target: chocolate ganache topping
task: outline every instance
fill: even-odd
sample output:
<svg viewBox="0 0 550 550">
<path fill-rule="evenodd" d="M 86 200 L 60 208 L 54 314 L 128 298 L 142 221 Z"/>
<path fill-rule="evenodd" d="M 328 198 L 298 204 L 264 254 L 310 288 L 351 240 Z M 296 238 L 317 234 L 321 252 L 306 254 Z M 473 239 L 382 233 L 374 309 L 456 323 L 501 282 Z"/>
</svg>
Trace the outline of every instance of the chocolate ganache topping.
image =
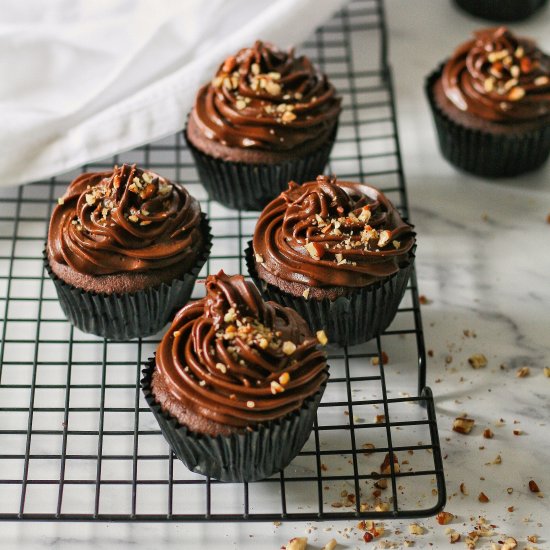
<svg viewBox="0 0 550 550">
<path fill-rule="evenodd" d="M 209 420 L 238 428 L 245 428 L 261 422 L 277 419 L 299 408 L 305 399 L 315 394 L 327 378 L 325 355 L 316 348 L 317 339 L 312 336 L 305 322 L 295 311 L 272 302 L 264 302 L 255 286 L 240 275 L 228 276 L 222 271 L 217 276 L 211 275 L 206 278 L 207 296 L 184 307 L 177 315 L 157 350 L 155 376 L 159 376 L 175 401 Z"/>
<path fill-rule="evenodd" d="M 267 150 L 288 150 L 332 132 L 340 112 L 341 99 L 337 96 L 334 88 L 325 75 L 318 71 L 306 56 L 296 56 L 293 49 L 287 52 L 280 51 L 270 44 L 257 41 L 253 47 L 240 50 L 237 54 L 226 59 L 211 82 L 199 90 L 192 116 L 206 137 L 231 147 L 252 148 Z"/>
<path fill-rule="evenodd" d="M 48 244 L 48 256 L 59 263 L 67 265 L 81 273 L 99 275 L 127 272 L 140 272 L 159 269 L 174 265 L 192 264 L 203 241 L 199 227 L 201 216 L 200 205 L 183 187 L 172 183 L 152 172 L 124 164 L 110 172 L 82 174 L 73 181 L 55 209 L 50 222 Z"/>
<path fill-rule="evenodd" d="M 261 277 L 269 282 L 269 274 L 287 281 L 313 287 L 362 287 L 397 272 L 401 265 L 406 264 L 415 241 L 412 226 L 404 222 L 391 202 L 377 189 L 363 184 L 339 181 L 335 177 L 319 176 L 315 182 L 306 183 L 300 186 L 291 182 L 288 189 L 266 206 L 259 219 L 254 234 L 253 247 L 258 271 Z"/>
<path fill-rule="evenodd" d="M 446 96 L 460 111 L 466 111 L 487 120 L 501 122 L 527 121 L 550 115 L 550 57 L 544 54 L 532 40 L 515 36 L 505 27 L 480 30 L 475 33 L 475 38 L 459 46 L 443 69 L 442 84 Z"/>
</svg>

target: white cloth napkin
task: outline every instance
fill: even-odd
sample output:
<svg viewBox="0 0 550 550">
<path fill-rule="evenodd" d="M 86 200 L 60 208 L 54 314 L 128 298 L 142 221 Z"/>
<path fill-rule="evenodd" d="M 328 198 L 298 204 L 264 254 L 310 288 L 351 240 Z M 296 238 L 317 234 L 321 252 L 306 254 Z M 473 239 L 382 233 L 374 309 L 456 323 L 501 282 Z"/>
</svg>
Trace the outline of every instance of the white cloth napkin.
<svg viewBox="0 0 550 550">
<path fill-rule="evenodd" d="M 47 0 L 2 0 L 0 21 L 0 153 L 1 185 L 24 183 L 48 177 L 92 161 L 172 134 L 182 129 L 198 88 L 211 78 L 218 64 L 227 56 L 260 38 L 285 48 L 305 40 L 312 31 L 347 0 Z"/>
</svg>

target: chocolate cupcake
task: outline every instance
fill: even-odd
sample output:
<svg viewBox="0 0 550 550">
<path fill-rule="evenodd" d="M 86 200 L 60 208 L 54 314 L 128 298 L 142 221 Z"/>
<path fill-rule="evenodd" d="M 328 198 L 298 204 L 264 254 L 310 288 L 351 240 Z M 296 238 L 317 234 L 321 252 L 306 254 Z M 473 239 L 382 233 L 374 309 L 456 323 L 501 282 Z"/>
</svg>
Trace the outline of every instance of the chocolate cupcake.
<svg viewBox="0 0 550 550">
<path fill-rule="evenodd" d="M 548 0 L 455 0 L 455 3 L 461 8 L 467 12 L 478 17 L 494 21 L 501 22 L 521 21 L 529 17 L 546 4 Z"/>
<path fill-rule="evenodd" d="M 205 262 L 211 246 L 210 228 L 198 202 L 184 188 L 150 171 L 125 164 L 108 172 L 82 174 L 72 182 L 52 213 L 44 258 L 46 268 L 55 285 L 63 310 L 70 322 L 83 331 L 118 340 L 128 339 L 153 334 L 164 326 L 173 312 L 188 301 L 197 275 Z"/>
<path fill-rule="evenodd" d="M 337 181 L 334 177 L 318 176 L 316 181 L 305 183 L 301 186 L 291 182 L 289 188 L 264 209 L 256 225 L 252 245 L 246 253 L 249 272 L 266 297 L 293 308 L 306 318 L 312 330 L 324 330 L 330 342 L 346 345 L 362 343 L 384 331 L 394 318 L 408 283 L 414 260 L 415 235 L 412 226 L 404 222 L 390 201 L 377 189 L 366 184 Z"/>
<path fill-rule="evenodd" d="M 199 90 L 184 133 L 196 163 L 200 178 L 211 198 L 231 207 L 257 211 L 286 188 L 289 180 L 306 181 L 323 172 L 335 139 L 341 101 L 325 75 L 315 68 L 307 56 L 295 56 L 294 49 L 284 52 L 267 43 L 257 41 L 253 47 L 243 49 L 223 62 L 212 81 Z"/>
<path fill-rule="evenodd" d="M 458 47 L 451 58 L 427 78 L 426 92 L 434 117 L 441 150 L 444 157 L 459 168 L 477 175 L 489 177 L 514 176 L 540 167 L 546 160 L 550 152 L 550 57 L 543 53 L 532 40 L 514 36 L 505 26 L 477 31 L 474 38 Z"/>
<path fill-rule="evenodd" d="M 216 276 L 210 275 L 206 280 L 207 297 L 186 306 L 178 313 L 144 372 L 142 387 L 147 401 L 172 449 L 190 470 L 225 481 L 251 481 L 265 478 L 286 467 L 308 439 L 328 376 L 325 354 L 317 349 L 317 340 L 297 313 L 274 303 L 264 302 L 255 286 L 240 275 L 230 277 L 221 272 Z"/>
</svg>

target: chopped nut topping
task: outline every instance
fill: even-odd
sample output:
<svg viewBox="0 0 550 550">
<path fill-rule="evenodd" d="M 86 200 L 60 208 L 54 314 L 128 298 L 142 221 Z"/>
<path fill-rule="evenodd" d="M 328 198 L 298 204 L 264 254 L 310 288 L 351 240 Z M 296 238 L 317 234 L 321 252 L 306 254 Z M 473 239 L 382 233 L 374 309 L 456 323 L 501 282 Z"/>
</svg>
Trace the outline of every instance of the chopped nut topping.
<svg viewBox="0 0 550 550">
<path fill-rule="evenodd" d="M 469 357 L 468 361 L 472 368 L 477 369 L 478 369 L 482 368 L 486 366 L 488 362 L 487 359 L 484 354 L 478 353 L 480 354 L 475 354 Z"/>
<path fill-rule="evenodd" d="M 65 198 L 61 197 L 57 199 L 57 201 L 59 205 L 63 205 L 64 203 L 64 199 Z"/>
<path fill-rule="evenodd" d="M 235 321 L 237 317 L 237 313 L 233 307 L 232 308 L 231 306 L 224 316 L 224 322 L 229 323 Z"/>
<path fill-rule="evenodd" d="M 539 493 L 540 491 L 540 490 L 537 483 L 533 480 L 530 480 L 528 484 L 529 488 L 530 491 L 534 493 Z"/>
<path fill-rule="evenodd" d="M 526 377 L 530 375 L 530 368 L 526 366 L 519 368 L 518 371 L 516 373 L 516 377 L 521 378 L 522 378 Z"/>
<path fill-rule="evenodd" d="M 319 243 L 315 242 L 310 242 L 305 245 L 306 250 L 312 258 L 316 260 L 320 260 L 324 254 L 325 250 L 323 246 Z"/>
<path fill-rule="evenodd" d="M 461 537 L 460 533 L 459 533 L 455 531 L 451 531 L 453 532 L 449 533 L 449 540 L 451 544 L 454 544 L 460 541 Z"/>
<path fill-rule="evenodd" d="M 320 344 L 324 346 L 325 345 L 328 343 L 328 338 L 324 330 L 319 330 L 321 331 L 317 331 L 316 334 L 318 340 Z"/>
<path fill-rule="evenodd" d="M 291 122 L 297 118 L 295 114 L 293 112 L 287 111 L 285 112 L 284 112 L 281 118 L 281 120 L 285 123 Z"/>
<path fill-rule="evenodd" d="M 538 541 L 538 536 L 536 535 L 529 535 L 528 537 L 527 535 L 527 540 L 532 543 L 537 543 Z"/>
<path fill-rule="evenodd" d="M 276 381 L 272 381 L 270 387 L 271 385 L 271 393 L 275 395 L 275 394 L 284 392 L 285 390 L 285 388 L 280 384 Z"/>
<path fill-rule="evenodd" d="M 539 76 L 541 77 L 537 77 L 534 81 L 534 84 L 537 86 L 542 86 L 548 84 L 550 80 L 547 76 Z"/>
<path fill-rule="evenodd" d="M 471 418 L 457 417 L 453 423 L 452 430 L 458 433 L 465 434 L 469 434 L 474 426 L 475 420 Z"/>
<path fill-rule="evenodd" d="M 486 493 L 480 492 L 478 496 L 478 498 L 479 502 L 484 503 L 485 503 L 489 502 L 489 498 L 484 494 Z"/>
<path fill-rule="evenodd" d="M 386 418 L 384 414 L 378 414 L 380 415 L 376 415 L 374 421 L 375 424 L 381 424 L 386 422 Z"/>
<path fill-rule="evenodd" d="M 303 294 L 304 299 L 308 300 L 307 299 L 309 298 L 310 290 L 309 288 L 306 288 L 303 293 L 302 296 Z"/>
<path fill-rule="evenodd" d="M 238 110 L 242 110 L 245 109 L 247 105 L 245 101 L 240 99 L 238 100 L 237 100 L 235 105 Z"/>
<path fill-rule="evenodd" d="M 389 511 L 390 508 L 389 503 L 385 502 L 380 502 L 376 504 L 374 509 L 378 512 L 384 512 Z"/>
<path fill-rule="evenodd" d="M 391 232 L 387 230 L 384 230 L 380 232 L 380 238 L 379 236 L 378 246 L 381 248 L 385 246 L 389 241 L 391 238 Z"/>
<path fill-rule="evenodd" d="M 512 537 L 508 537 L 508 539 L 507 537 L 502 545 L 501 544 L 500 550 L 513 550 L 517 548 L 517 541 L 516 539 Z"/>
<path fill-rule="evenodd" d="M 92 194 L 86 194 L 85 197 L 87 204 L 91 206 L 95 204 L 96 200 L 95 196 Z"/>
<path fill-rule="evenodd" d="M 460 485 L 460 492 L 464 495 L 469 495 L 468 491 L 467 490 L 464 482 L 463 481 Z"/>
<path fill-rule="evenodd" d="M 279 377 L 279 383 L 283 385 L 287 385 L 290 380 L 290 376 L 288 372 L 283 372 Z"/>
<path fill-rule="evenodd" d="M 295 344 L 291 341 L 285 341 L 282 346 L 282 350 L 284 354 L 288 355 L 292 355 L 296 350 L 297 348 Z"/>
<path fill-rule="evenodd" d="M 308 541 L 307 537 L 297 537 L 290 539 L 289 543 L 285 546 L 285 550 L 306 550 Z"/>
<path fill-rule="evenodd" d="M 364 206 L 361 211 L 358 217 L 358 218 L 361 222 L 368 223 L 371 217 L 372 212 L 371 214 L 370 207 L 368 206 Z"/>
<path fill-rule="evenodd" d="M 522 87 L 517 86 L 510 91 L 508 95 L 508 99 L 512 101 L 517 101 L 521 99 L 525 96 L 525 91 Z"/>
<path fill-rule="evenodd" d="M 380 467 L 380 472 L 383 474 L 391 474 L 391 464 L 390 455 L 388 452 L 385 456 L 384 460 Z M 393 460 L 394 472 L 400 472 L 400 467 L 397 456 L 393 453 Z"/>
<path fill-rule="evenodd" d="M 489 93 L 493 91 L 494 89 L 495 79 L 492 77 L 490 77 L 484 80 L 484 87 L 485 91 Z"/>
<path fill-rule="evenodd" d="M 425 531 L 424 528 L 420 525 L 416 523 L 413 523 L 408 526 L 409 533 L 413 535 L 423 535 Z"/>
<path fill-rule="evenodd" d="M 322 550 L 333 550 L 336 548 L 337 544 L 336 540 L 335 539 L 331 539 L 323 548 Z"/>
<path fill-rule="evenodd" d="M 227 367 L 222 363 L 216 363 L 215 368 L 216 366 L 216 369 L 220 370 L 221 373 L 224 374 L 227 372 Z"/>
<path fill-rule="evenodd" d="M 265 88 L 267 92 L 271 95 L 275 96 L 280 94 L 281 92 L 281 87 L 279 84 L 269 80 L 265 83 Z M 276 73 L 269 73 L 272 74 L 278 74 Z"/>
<path fill-rule="evenodd" d="M 385 351 L 382 351 L 381 354 L 382 365 L 386 365 L 389 361 L 389 357 Z M 371 359 L 371 364 L 374 366 L 378 366 L 380 363 L 380 358 L 381 357 L 377 356 Z"/>
<path fill-rule="evenodd" d="M 251 401 L 247 401 L 247 404 L 246 404 L 248 408 L 254 408 L 255 406 L 255 402 L 250 400 Z"/>
<path fill-rule="evenodd" d="M 264 260 L 261 254 L 257 253 L 255 253 L 255 259 L 257 263 L 264 263 Z"/>
<path fill-rule="evenodd" d="M 501 464 L 502 462 L 502 460 L 501 455 L 497 455 L 493 461 L 492 462 L 493 465 Z"/>
<path fill-rule="evenodd" d="M 490 428 L 486 428 L 483 433 L 483 437 L 487 439 L 492 439 L 494 436 L 494 434 Z"/>
<path fill-rule="evenodd" d="M 437 522 L 441 525 L 446 525 L 450 523 L 454 518 L 455 516 L 451 513 L 443 511 L 437 514 L 436 518 Z"/>
</svg>

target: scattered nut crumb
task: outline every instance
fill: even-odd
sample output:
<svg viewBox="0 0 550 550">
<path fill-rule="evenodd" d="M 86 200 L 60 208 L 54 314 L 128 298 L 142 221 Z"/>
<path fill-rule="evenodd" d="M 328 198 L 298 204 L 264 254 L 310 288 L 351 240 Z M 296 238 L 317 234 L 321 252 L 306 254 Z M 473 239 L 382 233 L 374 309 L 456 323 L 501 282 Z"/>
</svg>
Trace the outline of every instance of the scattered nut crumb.
<svg viewBox="0 0 550 550">
<path fill-rule="evenodd" d="M 494 434 L 490 428 L 486 428 L 483 433 L 483 437 L 487 439 L 492 439 L 494 436 Z"/>
<path fill-rule="evenodd" d="M 530 375 L 530 368 L 526 366 L 519 368 L 518 371 L 516 373 L 516 377 L 521 378 L 522 378 L 526 377 Z"/>
<path fill-rule="evenodd" d="M 469 434 L 474 426 L 475 420 L 471 418 L 457 417 L 453 423 L 452 430 L 458 433 L 465 434 Z"/>
<path fill-rule="evenodd" d="M 480 492 L 478 496 L 479 503 L 480 502 L 485 503 L 489 502 L 489 498 L 484 494 L 486 493 Z"/>
<path fill-rule="evenodd" d="M 425 531 L 424 528 L 420 525 L 416 523 L 413 523 L 408 526 L 409 532 L 410 534 L 417 535 L 423 535 Z"/>
<path fill-rule="evenodd" d="M 335 539 L 331 539 L 323 548 L 322 550 L 334 550 L 334 549 L 337 545 L 337 543 Z"/>
<path fill-rule="evenodd" d="M 256 262 L 262 264 L 260 263 L 264 263 L 264 260 L 261 254 L 257 253 L 255 255 Z"/>
<path fill-rule="evenodd" d="M 517 546 L 517 541 L 516 539 L 512 537 L 508 537 L 508 539 L 507 537 L 502 545 L 501 544 L 500 550 L 513 550 L 518 547 Z"/>
<path fill-rule="evenodd" d="M 304 299 L 308 299 L 310 293 L 310 289 L 308 287 L 305 291 L 304 289 L 303 295 Z"/>
<path fill-rule="evenodd" d="M 424 295 L 423 294 L 419 296 L 419 303 L 422 305 L 428 305 L 432 303 L 432 300 L 429 299 Z"/>
<path fill-rule="evenodd" d="M 474 354 L 468 358 L 468 361 L 472 368 L 477 369 L 483 368 L 483 367 L 487 366 L 488 361 L 484 354 L 478 353 L 479 354 Z"/>
<path fill-rule="evenodd" d="M 451 513 L 444 511 L 437 513 L 436 519 L 437 521 L 440 525 L 446 525 L 450 523 L 453 520 L 455 516 Z"/>
<path fill-rule="evenodd" d="M 319 330 L 321 331 L 317 331 L 316 334 L 318 340 L 320 344 L 324 346 L 325 345 L 328 343 L 328 338 L 324 330 Z"/>
<path fill-rule="evenodd" d="M 385 351 L 381 351 L 381 353 L 382 365 L 386 365 L 390 359 Z M 380 363 L 380 357 L 376 356 L 371 359 L 371 364 L 377 367 Z"/>
<path fill-rule="evenodd" d="M 537 483 L 533 480 L 530 480 L 528 484 L 529 488 L 530 491 L 534 493 L 539 493 L 540 491 L 540 490 Z"/>
<path fill-rule="evenodd" d="M 289 543 L 285 546 L 285 550 L 306 550 L 308 540 L 307 537 L 297 537 L 290 539 Z"/>
<path fill-rule="evenodd" d="M 469 495 L 469 494 L 466 487 L 464 482 L 463 481 L 460 485 L 460 492 L 464 495 Z"/>
<path fill-rule="evenodd" d="M 532 543 L 537 543 L 538 539 L 538 536 L 536 535 L 529 535 L 528 537 L 527 535 L 527 540 Z"/>
<path fill-rule="evenodd" d="M 449 540 L 451 544 L 454 544 L 460 541 L 461 537 L 460 533 L 456 532 L 457 531 L 452 531 L 449 535 Z"/>
</svg>

